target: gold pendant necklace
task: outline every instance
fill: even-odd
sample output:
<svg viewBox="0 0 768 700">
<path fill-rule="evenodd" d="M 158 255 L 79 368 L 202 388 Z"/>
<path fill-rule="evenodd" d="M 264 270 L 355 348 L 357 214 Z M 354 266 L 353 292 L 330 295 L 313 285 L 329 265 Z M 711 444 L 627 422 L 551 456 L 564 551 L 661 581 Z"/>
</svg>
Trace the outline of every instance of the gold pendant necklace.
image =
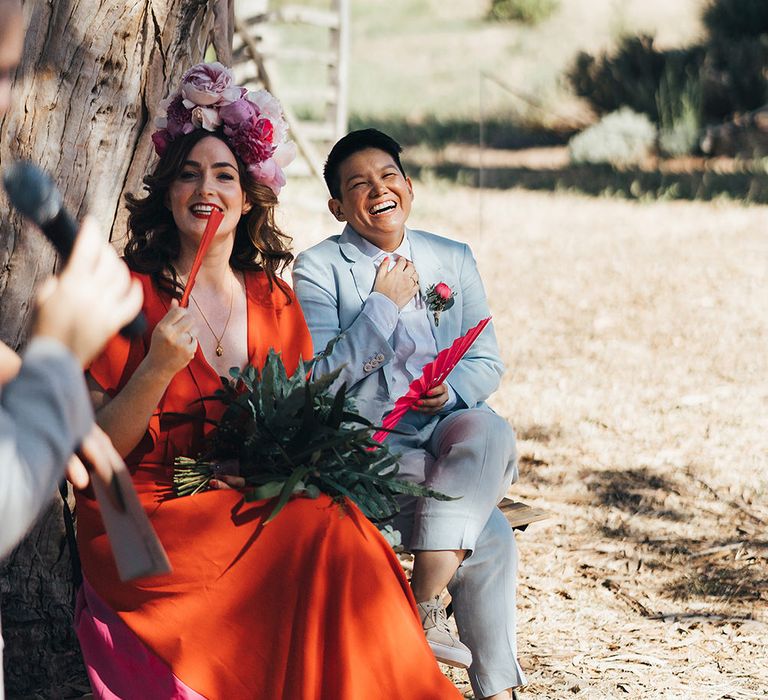
<svg viewBox="0 0 768 700">
<path fill-rule="evenodd" d="M 221 342 L 226 332 L 231 316 L 233 307 L 234 287 L 234 275 L 231 283 L 231 287 L 229 311 L 225 325 L 221 333 L 221 335 L 217 336 L 207 319 L 201 308 L 190 292 L 190 295 L 189 295 L 217 343 L 215 350 L 216 355 L 219 357 L 223 356 L 224 349 Z"/>
</svg>

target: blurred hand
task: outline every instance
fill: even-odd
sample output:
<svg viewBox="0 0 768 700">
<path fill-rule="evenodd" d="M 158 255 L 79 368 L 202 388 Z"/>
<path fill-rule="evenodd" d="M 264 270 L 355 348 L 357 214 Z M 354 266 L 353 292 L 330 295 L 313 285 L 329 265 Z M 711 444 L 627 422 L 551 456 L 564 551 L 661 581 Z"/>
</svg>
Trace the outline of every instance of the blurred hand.
<svg viewBox="0 0 768 700">
<path fill-rule="evenodd" d="M 90 471 L 107 486 L 107 492 L 114 506 L 123 511 L 123 505 L 111 487 L 114 471 L 124 467 L 124 463 L 108 436 L 95 423 L 90 432 L 82 441 L 78 455 L 73 455 L 68 462 L 66 476 L 69 482 L 77 489 L 85 489 L 90 483 Z"/>
<path fill-rule="evenodd" d="M 140 312 L 143 295 L 140 282 L 131 279 L 128 269 L 111 246 L 101 239 L 93 219 L 86 218 L 77 237 L 70 259 L 59 276 L 46 281 L 38 294 L 33 334 L 55 338 L 67 346 L 83 365 L 87 365 L 100 351 L 106 342 Z"/>
<path fill-rule="evenodd" d="M 173 299 L 167 313 L 156 326 L 152 333 L 150 347 L 146 360 L 153 369 L 166 377 L 171 377 L 188 365 L 194 356 L 197 346 L 197 331 L 193 318 L 188 309 L 180 307 L 177 300 Z"/>
<path fill-rule="evenodd" d="M 5 384 L 16 376 L 21 368 L 21 357 L 17 354 L 0 340 L 0 385 Z"/>
<path fill-rule="evenodd" d="M 415 410 L 429 415 L 433 415 L 439 413 L 447 402 L 449 397 L 448 386 L 445 382 L 427 392 L 424 397 L 418 400 L 415 406 Z"/>
<path fill-rule="evenodd" d="M 394 302 L 400 310 L 413 298 L 418 291 L 418 274 L 413 264 L 401 256 L 389 271 L 389 257 L 385 257 L 381 263 L 376 274 L 373 290 L 383 294 Z"/>
</svg>

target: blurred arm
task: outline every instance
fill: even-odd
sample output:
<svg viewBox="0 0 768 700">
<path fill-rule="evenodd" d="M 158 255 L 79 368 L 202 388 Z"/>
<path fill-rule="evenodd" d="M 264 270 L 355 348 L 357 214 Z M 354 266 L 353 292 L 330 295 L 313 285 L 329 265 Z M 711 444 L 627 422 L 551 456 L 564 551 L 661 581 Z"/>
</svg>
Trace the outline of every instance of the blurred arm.
<svg viewBox="0 0 768 700">
<path fill-rule="evenodd" d="M 0 556 L 6 555 L 24 535 L 52 496 L 69 458 L 76 447 L 89 431 L 93 423 L 93 416 L 80 365 L 61 343 L 47 338 L 34 338 L 25 353 L 18 375 L 2 388 L 0 395 Z"/>
</svg>

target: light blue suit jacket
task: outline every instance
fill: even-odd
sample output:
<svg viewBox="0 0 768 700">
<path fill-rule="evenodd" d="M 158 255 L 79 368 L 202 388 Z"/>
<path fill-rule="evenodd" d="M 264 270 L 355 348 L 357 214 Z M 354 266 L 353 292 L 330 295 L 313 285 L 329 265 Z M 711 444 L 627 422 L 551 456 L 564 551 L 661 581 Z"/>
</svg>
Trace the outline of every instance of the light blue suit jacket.
<svg viewBox="0 0 768 700">
<path fill-rule="evenodd" d="M 376 269 L 372 260 L 352 242 L 359 235 L 347 225 L 341 235 L 333 236 L 298 255 L 293 271 L 294 288 L 311 332 L 316 353 L 324 350 L 330 340 L 343 333 L 331 353 L 316 364 L 315 374 L 319 375 L 345 365 L 334 389 L 346 382 L 350 396 L 355 396 L 358 412 L 376 424 L 398 396 L 390 396 L 392 360 L 394 356 L 391 337 L 385 337 L 362 310 L 374 284 Z M 457 338 L 490 314 L 485 293 L 473 255 L 468 245 L 423 231 L 408 230 L 413 263 L 418 271 L 422 295 L 431 285 L 443 282 L 456 292 L 453 306 L 441 313 L 439 325 L 435 325 L 432 313 L 428 314 L 438 351 L 447 347 Z M 503 370 L 493 326 L 489 324 L 447 379 L 459 399 L 455 408 L 478 407 L 497 389 Z"/>
</svg>

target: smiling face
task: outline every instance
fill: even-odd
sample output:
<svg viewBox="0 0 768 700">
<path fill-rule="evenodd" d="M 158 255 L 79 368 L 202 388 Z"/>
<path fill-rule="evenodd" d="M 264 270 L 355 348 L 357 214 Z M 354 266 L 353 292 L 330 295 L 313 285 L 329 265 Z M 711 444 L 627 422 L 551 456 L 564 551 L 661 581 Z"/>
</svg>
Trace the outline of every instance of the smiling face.
<svg viewBox="0 0 768 700">
<path fill-rule="evenodd" d="M 241 216 L 251 208 L 241 185 L 238 165 L 234 155 L 227 145 L 218 138 L 212 136 L 201 139 L 190 151 L 177 176 L 169 187 L 166 204 L 171 211 L 180 236 L 199 242 L 203 235 L 212 208 L 219 209 L 224 215 L 216 236 L 231 235 L 234 239 L 234 233 Z"/>
<path fill-rule="evenodd" d="M 347 221 L 357 233 L 382 250 L 393 251 L 402 243 L 406 222 L 410 213 L 414 195 L 411 180 L 402 174 L 391 155 L 379 149 L 369 148 L 350 155 L 339 167 L 340 199 L 334 198 L 329 201 L 329 210 L 339 221 Z"/>
</svg>

